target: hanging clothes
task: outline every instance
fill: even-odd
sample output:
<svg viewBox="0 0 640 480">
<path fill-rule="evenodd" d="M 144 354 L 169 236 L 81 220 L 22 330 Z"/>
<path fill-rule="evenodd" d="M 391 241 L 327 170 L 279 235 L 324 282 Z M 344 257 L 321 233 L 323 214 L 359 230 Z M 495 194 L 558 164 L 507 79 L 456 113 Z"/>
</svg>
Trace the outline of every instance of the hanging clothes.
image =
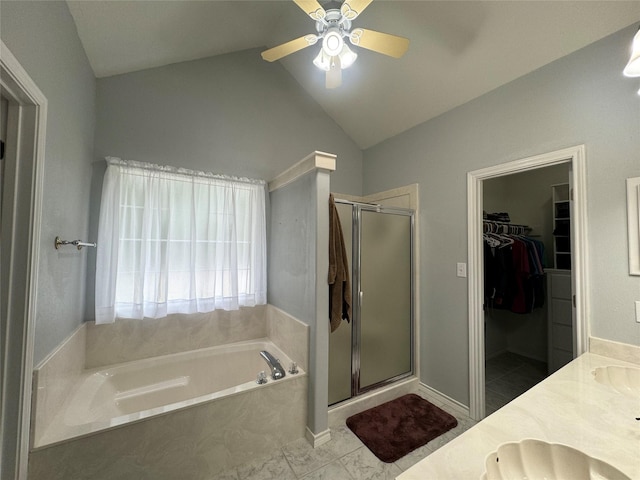
<svg viewBox="0 0 640 480">
<path fill-rule="evenodd" d="M 351 314 L 351 291 L 348 261 L 341 224 L 333 195 L 330 193 L 329 202 L 329 270 L 328 274 L 329 292 L 329 319 L 332 333 L 340 326 L 342 319 L 350 322 Z"/>
<path fill-rule="evenodd" d="M 522 232 L 522 226 L 499 225 L 498 228 L 485 229 L 484 255 L 485 267 L 485 308 L 507 309 L 515 313 L 525 314 L 544 305 L 544 244 L 536 239 L 518 234 L 506 233 L 512 231 Z M 492 233 L 492 229 L 506 232 L 497 235 Z"/>
</svg>

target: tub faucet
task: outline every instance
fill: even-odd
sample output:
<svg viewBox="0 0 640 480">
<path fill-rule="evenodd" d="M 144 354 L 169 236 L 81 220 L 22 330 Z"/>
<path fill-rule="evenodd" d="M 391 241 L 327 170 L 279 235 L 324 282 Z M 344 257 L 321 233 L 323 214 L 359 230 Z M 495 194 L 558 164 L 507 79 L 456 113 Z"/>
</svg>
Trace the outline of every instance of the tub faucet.
<svg viewBox="0 0 640 480">
<path fill-rule="evenodd" d="M 273 380 L 281 379 L 281 378 L 285 377 L 285 372 L 278 359 L 274 357 L 267 351 L 261 351 L 260 354 L 269 366 Z"/>
</svg>

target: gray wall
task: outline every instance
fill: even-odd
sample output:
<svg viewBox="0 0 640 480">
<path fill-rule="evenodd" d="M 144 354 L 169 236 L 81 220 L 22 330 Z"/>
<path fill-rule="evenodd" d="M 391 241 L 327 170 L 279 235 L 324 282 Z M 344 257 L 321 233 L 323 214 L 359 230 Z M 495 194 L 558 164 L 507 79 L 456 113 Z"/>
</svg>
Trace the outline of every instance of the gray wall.
<svg viewBox="0 0 640 480">
<path fill-rule="evenodd" d="M 467 282 L 455 276 L 455 263 L 467 259 L 466 204 L 466 172 L 579 144 L 586 144 L 589 255 L 588 272 L 590 280 L 591 302 L 590 330 L 592 336 L 640 345 L 640 325 L 634 321 L 634 301 L 640 298 L 640 277 L 628 276 L 625 177 L 640 176 L 640 99 L 636 94 L 639 81 L 623 77 L 621 71 L 628 60 L 630 45 L 636 30 L 635 26 L 623 30 L 436 118 L 365 151 L 363 187 L 366 194 L 416 182 L 420 184 L 421 224 L 421 381 L 467 405 L 469 401 Z"/>
<path fill-rule="evenodd" d="M 269 260 L 268 271 L 268 303 L 285 311 L 308 325 L 315 324 L 316 267 L 315 263 L 316 235 L 316 218 L 317 206 L 314 198 L 310 198 L 310 192 L 315 188 L 316 176 L 314 171 L 284 187 L 270 193 L 270 212 L 268 256 Z"/>
<path fill-rule="evenodd" d="M 337 154 L 337 170 L 331 176 L 332 186 L 338 191 L 358 195 L 362 193 L 362 152 L 344 132 L 301 88 L 280 64 L 268 64 L 260 58 L 260 48 L 99 79 L 97 85 L 97 117 L 90 231 L 96 236 L 105 155 L 128 159 L 270 180 L 315 150 Z M 94 261 L 89 263 L 87 275 L 87 319 L 93 319 L 95 265 Z M 295 316 L 295 311 L 284 309 Z"/>
<path fill-rule="evenodd" d="M 261 48 L 99 79 L 97 85 L 97 115 L 95 149 L 96 162 L 109 155 L 136 160 L 270 180 L 294 163 L 316 150 L 338 155 L 338 170 L 331 180 L 338 190 L 360 195 L 362 187 L 362 152 L 344 132 L 302 89 L 281 65 L 266 63 L 260 56 Z"/>
<path fill-rule="evenodd" d="M 53 246 L 55 235 L 67 239 L 88 239 L 88 203 L 93 155 L 93 140 L 95 117 L 95 79 L 77 34 L 76 28 L 65 2 L 2 1 L 1 5 L 0 36 L 48 100 L 43 202 L 42 237 L 39 268 L 35 350 L 35 363 L 39 362 L 84 320 L 87 249 L 80 251 L 72 248 L 56 251 Z"/>
</svg>

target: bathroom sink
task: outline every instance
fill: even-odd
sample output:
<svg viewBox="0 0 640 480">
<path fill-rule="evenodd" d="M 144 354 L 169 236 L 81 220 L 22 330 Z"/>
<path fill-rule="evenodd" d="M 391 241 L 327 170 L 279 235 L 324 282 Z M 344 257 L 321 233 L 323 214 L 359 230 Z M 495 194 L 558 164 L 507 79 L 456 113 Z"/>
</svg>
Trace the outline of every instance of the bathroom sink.
<svg viewBox="0 0 640 480">
<path fill-rule="evenodd" d="M 485 461 L 486 471 L 480 480 L 551 480 L 555 479 L 608 480 L 631 480 L 630 478 L 606 462 L 593 458 L 582 452 L 566 445 L 549 443 L 534 439 L 526 439 L 519 442 L 507 443 L 500 445 L 497 450 L 488 455 Z"/>
<path fill-rule="evenodd" d="M 598 367 L 592 372 L 596 381 L 602 384 L 607 385 L 619 392 L 628 395 L 636 396 L 640 395 L 640 368 L 617 366 Z"/>
</svg>

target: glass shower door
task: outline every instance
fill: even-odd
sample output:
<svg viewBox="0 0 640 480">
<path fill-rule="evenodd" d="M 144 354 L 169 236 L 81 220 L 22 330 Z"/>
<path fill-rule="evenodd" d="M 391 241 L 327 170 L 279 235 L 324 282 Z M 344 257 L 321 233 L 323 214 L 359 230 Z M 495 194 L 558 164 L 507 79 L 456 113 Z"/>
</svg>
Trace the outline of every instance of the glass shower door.
<svg viewBox="0 0 640 480">
<path fill-rule="evenodd" d="M 412 330 L 411 326 L 412 312 L 412 215 L 404 211 L 395 211 L 391 209 L 367 210 L 363 208 L 360 211 L 360 233 L 359 298 L 360 303 L 358 328 L 359 368 L 359 392 L 412 372 Z"/>
</svg>

